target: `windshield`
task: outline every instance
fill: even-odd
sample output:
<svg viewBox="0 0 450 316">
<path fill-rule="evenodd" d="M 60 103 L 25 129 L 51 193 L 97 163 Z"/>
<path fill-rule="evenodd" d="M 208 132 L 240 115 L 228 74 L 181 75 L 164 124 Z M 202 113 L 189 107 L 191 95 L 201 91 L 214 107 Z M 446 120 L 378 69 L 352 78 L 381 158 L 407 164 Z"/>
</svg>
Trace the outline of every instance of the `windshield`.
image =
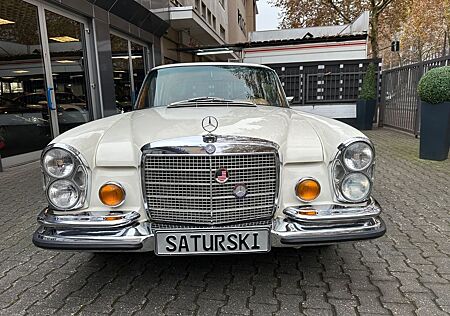
<svg viewBox="0 0 450 316">
<path fill-rule="evenodd" d="M 215 100 L 214 105 L 221 105 L 229 106 L 233 104 L 246 105 L 287 106 L 284 94 L 276 74 L 273 70 L 259 67 L 232 65 L 200 65 L 163 68 L 152 71 L 144 82 L 141 92 L 136 103 L 136 109 L 183 104 L 195 106 L 200 103 L 210 103 Z"/>
</svg>

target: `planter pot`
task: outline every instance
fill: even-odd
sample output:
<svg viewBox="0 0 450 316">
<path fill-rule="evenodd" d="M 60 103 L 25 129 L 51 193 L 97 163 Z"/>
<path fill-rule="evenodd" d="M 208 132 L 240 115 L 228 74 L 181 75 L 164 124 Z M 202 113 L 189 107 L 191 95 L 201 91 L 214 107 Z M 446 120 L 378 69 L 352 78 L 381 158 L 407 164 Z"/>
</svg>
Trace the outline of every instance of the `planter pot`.
<svg viewBox="0 0 450 316">
<path fill-rule="evenodd" d="M 425 159 L 441 161 L 448 158 L 448 154 L 450 142 L 450 102 L 448 102 L 437 104 L 430 104 L 422 101 L 421 106 L 420 146 L 420 158 Z"/>
<path fill-rule="evenodd" d="M 356 108 L 357 116 L 356 125 L 358 129 L 363 130 L 371 130 L 376 107 L 376 100 L 357 100 Z"/>
</svg>

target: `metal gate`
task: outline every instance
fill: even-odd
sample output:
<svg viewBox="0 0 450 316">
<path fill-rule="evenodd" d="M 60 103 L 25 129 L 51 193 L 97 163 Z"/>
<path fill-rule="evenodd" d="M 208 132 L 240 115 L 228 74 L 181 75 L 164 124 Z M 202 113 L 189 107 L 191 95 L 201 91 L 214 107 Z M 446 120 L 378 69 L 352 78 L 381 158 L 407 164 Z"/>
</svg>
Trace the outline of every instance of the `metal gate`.
<svg viewBox="0 0 450 316">
<path fill-rule="evenodd" d="M 268 66 L 274 69 L 279 76 L 287 96 L 294 96 L 292 105 L 311 105 L 349 103 L 355 103 L 359 96 L 362 83 L 368 64 L 372 62 L 379 66 L 380 60 L 364 59 L 362 60 L 328 61 L 320 62 L 291 63 L 281 64 L 269 64 Z"/>
<path fill-rule="evenodd" d="M 420 134 L 420 99 L 417 92 L 418 84 L 422 75 L 430 69 L 437 67 L 449 65 L 450 55 L 444 57 L 405 66 L 383 71 L 382 74 L 382 83 L 380 109 L 380 126 L 387 126 L 402 130 L 407 132 L 412 133 L 416 136 Z"/>
</svg>

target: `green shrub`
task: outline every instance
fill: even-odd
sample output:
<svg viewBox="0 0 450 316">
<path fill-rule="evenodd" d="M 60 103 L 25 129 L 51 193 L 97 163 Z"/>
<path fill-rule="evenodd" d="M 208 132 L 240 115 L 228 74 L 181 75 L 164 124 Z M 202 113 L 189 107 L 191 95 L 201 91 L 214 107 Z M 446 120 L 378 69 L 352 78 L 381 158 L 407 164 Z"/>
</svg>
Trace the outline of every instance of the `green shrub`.
<svg viewBox="0 0 450 316">
<path fill-rule="evenodd" d="M 359 99 L 366 100 L 375 100 L 377 97 L 377 82 L 376 69 L 377 71 L 375 64 L 371 63 L 368 66 L 365 74 L 363 80 L 361 92 Z"/>
<path fill-rule="evenodd" d="M 450 66 L 443 66 L 445 67 L 434 68 L 425 73 L 422 77 L 419 82 L 418 89 L 418 94 L 422 101 L 432 104 L 437 104 L 450 101 Z"/>
</svg>

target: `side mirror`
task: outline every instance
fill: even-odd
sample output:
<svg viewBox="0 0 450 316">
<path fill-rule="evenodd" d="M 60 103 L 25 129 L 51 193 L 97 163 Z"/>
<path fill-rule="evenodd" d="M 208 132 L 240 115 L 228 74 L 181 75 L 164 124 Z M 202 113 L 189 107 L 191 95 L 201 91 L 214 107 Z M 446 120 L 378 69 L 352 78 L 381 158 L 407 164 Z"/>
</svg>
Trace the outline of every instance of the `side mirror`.
<svg viewBox="0 0 450 316">
<path fill-rule="evenodd" d="M 294 96 L 289 96 L 285 98 L 287 99 L 285 100 L 287 100 L 290 105 L 294 99 Z"/>
</svg>

